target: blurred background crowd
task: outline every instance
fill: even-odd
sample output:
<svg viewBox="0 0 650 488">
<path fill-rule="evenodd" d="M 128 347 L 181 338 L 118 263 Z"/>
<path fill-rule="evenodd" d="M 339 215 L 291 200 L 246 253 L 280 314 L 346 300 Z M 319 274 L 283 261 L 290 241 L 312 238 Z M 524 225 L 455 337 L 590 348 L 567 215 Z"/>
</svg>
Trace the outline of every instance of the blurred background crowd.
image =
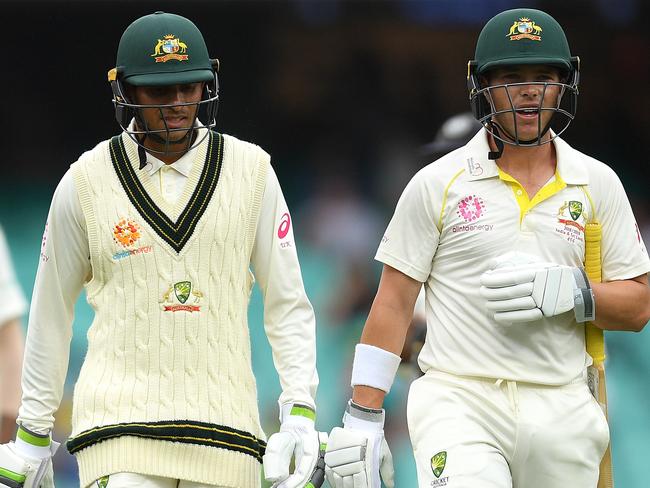
<svg viewBox="0 0 650 488">
<path fill-rule="evenodd" d="M 573 52 L 581 57 L 581 81 L 577 118 L 563 137 L 573 146 L 611 165 L 622 178 L 646 243 L 650 243 L 650 166 L 646 147 L 650 122 L 648 2 L 640 0 L 526 0 L 408 0 L 396 1 L 309 0 L 265 1 L 32 1 L 0 2 L 3 20 L 2 115 L 3 148 L 0 184 L 0 221 L 9 243 L 19 282 L 28 298 L 31 294 L 49 202 L 58 180 L 83 151 L 117 133 L 106 72 L 114 66 L 116 49 L 122 31 L 133 19 L 159 9 L 191 18 L 203 32 L 211 56 L 221 59 L 219 130 L 259 144 L 269 152 L 291 210 L 306 289 L 316 311 L 320 378 L 317 428 L 328 431 L 337 424 L 350 393 L 349 380 L 352 355 L 376 289 L 381 268 L 372 258 L 400 193 L 414 172 L 437 157 L 430 143 L 446 118 L 469 109 L 466 85 L 466 66 L 483 23 L 501 10 L 525 6 L 546 10 L 563 25 Z M 607 333 L 608 379 L 615 485 L 621 488 L 648 487 L 647 455 L 650 451 L 650 331 L 639 333 Z M 385 405 L 388 411 L 387 436 L 395 458 L 397 488 L 418 486 L 404 419 L 408 383 L 417 375 L 416 366 L 404 363 Z M 263 330 L 261 297 L 256 289 L 249 316 L 262 417 L 267 434 L 276 430 L 279 386 Z M 86 348 L 86 333 L 93 316 L 82 296 L 77 307 L 66 397 L 57 417 L 57 438 L 63 441 L 69 432 L 71 392 Z M 56 474 L 61 488 L 77 485 L 75 460 L 62 449 L 56 459 Z"/>
</svg>

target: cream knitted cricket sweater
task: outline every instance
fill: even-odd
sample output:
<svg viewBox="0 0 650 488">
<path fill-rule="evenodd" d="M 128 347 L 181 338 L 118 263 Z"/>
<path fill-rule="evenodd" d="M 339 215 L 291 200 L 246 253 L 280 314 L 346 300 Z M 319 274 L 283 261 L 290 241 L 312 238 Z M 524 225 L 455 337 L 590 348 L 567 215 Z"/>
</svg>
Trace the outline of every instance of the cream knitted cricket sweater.
<svg viewBox="0 0 650 488">
<path fill-rule="evenodd" d="M 134 472 L 238 488 L 259 486 L 260 464 L 265 444 L 257 409 L 257 393 L 251 365 L 247 307 L 253 282 L 249 264 L 270 157 L 257 146 L 211 132 L 199 147 L 184 193 L 175 206 L 168 205 L 146 172 L 138 170 L 137 146 L 124 134 L 100 144 L 73 165 L 73 173 L 87 227 L 93 276 L 85 290 L 96 315 L 88 334 L 88 351 L 74 390 L 73 431 L 67 446 L 79 462 L 81 487 L 100 477 L 117 472 Z"/>
</svg>

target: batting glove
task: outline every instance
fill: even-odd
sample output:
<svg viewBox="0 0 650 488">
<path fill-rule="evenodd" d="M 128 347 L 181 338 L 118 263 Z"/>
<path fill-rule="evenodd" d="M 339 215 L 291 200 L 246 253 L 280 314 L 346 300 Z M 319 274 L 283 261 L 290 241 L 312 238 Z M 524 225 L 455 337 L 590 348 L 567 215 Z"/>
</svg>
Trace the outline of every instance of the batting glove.
<svg viewBox="0 0 650 488">
<path fill-rule="evenodd" d="M 52 457 L 58 448 L 60 444 L 52 440 L 49 435 L 42 435 L 31 432 L 21 425 L 17 433 L 15 442 L 0 445 L 0 487 L 5 488 L 54 488 L 52 461 Z"/>
<path fill-rule="evenodd" d="M 325 470 L 328 481 L 332 488 L 381 488 L 380 474 L 386 487 L 394 488 L 394 473 L 392 455 L 384 437 L 384 411 L 368 409 L 355 404 L 350 400 L 343 418 L 344 428 L 335 427 L 330 435 L 325 456 Z"/>
<path fill-rule="evenodd" d="M 272 483 L 272 488 L 301 488 L 305 487 L 317 470 L 317 463 L 319 459 L 320 449 L 319 433 L 315 429 L 315 412 L 309 407 L 296 404 L 287 404 L 282 407 L 280 431 L 274 434 L 269 438 L 263 460 L 264 471 L 266 480 Z M 290 474 L 289 469 L 292 458 L 295 458 L 295 471 Z M 313 487 L 318 487 L 321 485 L 312 482 Z M 326 437 L 322 440 L 327 443 Z"/>
<path fill-rule="evenodd" d="M 523 323 L 557 315 L 573 310 L 577 322 L 593 321 L 595 317 L 595 304 L 590 284 L 586 274 L 582 268 L 539 262 L 523 263 L 522 259 L 512 259 L 512 255 L 505 259 L 497 259 L 494 268 L 484 273 L 480 279 L 481 284 L 480 293 L 487 301 L 487 307 L 497 322 L 508 324 Z"/>
</svg>

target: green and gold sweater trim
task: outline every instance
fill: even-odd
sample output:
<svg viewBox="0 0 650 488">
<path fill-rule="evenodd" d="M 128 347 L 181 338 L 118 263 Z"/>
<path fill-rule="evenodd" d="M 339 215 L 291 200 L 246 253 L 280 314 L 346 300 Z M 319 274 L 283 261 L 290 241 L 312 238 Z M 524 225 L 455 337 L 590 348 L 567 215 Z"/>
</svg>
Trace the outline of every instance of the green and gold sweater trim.
<svg viewBox="0 0 650 488">
<path fill-rule="evenodd" d="M 261 463 L 265 452 L 266 444 L 263 440 L 256 438 L 253 434 L 226 426 L 210 424 L 202 422 L 186 420 L 178 420 L 176 421 L 166 421 L 139 423 L 127 423 L 110 425 L 98 427 L 82 432 L 67 441 L 67 447 L 70 453 L 74 454 L 85 448 L 103 441 L 122 436 L 133 436 L 166 441 L 209 446 L 243 453 L 251 456 Z"/>
<path fill-rule="evenodd" d="M 181 251 L 191 236 L 208 205 L 215 190 L 220 175 L 223 157 L 223 136 L 211 131 L 208 140 L 208 147 L 205 163 L 197 185 L 188 203 L 175 223 L 156 205 L 139 180 L 132 165 L 129 161 L 121 135 L 113 137 L 110 142 L 110 150 L 112 163 L 119 180 L 129 199 L 139 213 L 162 239 L 168 243 L 177 253 Z"/>
</svg>

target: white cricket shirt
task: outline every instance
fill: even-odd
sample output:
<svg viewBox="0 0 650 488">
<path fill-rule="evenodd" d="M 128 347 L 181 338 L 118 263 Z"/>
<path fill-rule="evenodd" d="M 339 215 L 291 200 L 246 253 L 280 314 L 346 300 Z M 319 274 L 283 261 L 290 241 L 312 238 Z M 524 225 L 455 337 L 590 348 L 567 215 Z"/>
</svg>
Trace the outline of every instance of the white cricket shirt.
<svg viewBox="0 0 650 488">
<path fill-rule="evenodd" d="M 582 267 L 584 256 L 584 227 L 593 212 L 587 192 L 594 202 L 596 218 L 602 223 L 602 281 L 629 279 L 650 272 L 650 262 L 622 184 L 614 171 L 604 164 L 575 150 L 558 137 L 554 140 L 557 156 L 557 169 L 554 177 L 530 201 L 522 186 L 486 157 L 489 150 L 486 131 L 482 130 L 467 144 L 419 171 L 404 190 L 376 255 L 376 259 L 425 284 L 426 298 L 427 338 L 418 362 L 423 371 L 432 368 L 450 373 L 553 385 L 564 384 L 576 377 L 592 361 L 585 351 L 584 326 L 576 323 L 572 312 L 524 324 L 504 325 L 495 322 L 486 307 L 486 301 L 479 293 L 481 274 L 489 269 L 490 259 L 515 250 L 539 256 L 544 261 Z"/>
</svg>

